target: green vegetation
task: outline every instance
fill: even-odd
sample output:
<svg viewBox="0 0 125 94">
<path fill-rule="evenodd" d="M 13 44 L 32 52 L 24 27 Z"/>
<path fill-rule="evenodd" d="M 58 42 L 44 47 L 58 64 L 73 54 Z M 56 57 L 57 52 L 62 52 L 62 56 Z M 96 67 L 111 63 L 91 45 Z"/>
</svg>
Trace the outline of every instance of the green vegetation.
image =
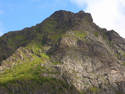
<svg viewBox="0 0 125 94">
<path fill-rule="evenodd" d="M 49 56 L 45 53 L 41 53 L 41 57 L 45 59 L 49 59 Z"/>
<path fill-rule="evenodd" d="M 67 26 L 64 24 L 60 26 L 58 26 L 59 24 L 58 25 L 56 19 L 52 18 L 47 19 L 46 21 L 44 21 L 43 25 L 42 25 L 42 29 L 44 30 L 43 35 L 44 35 L 43 40 L 44 40 L 44 37 L 45 37 L 44 45 L 46 43 L 46 39 L 48 39 L 49 41 L 51 41 L 52 44 L 55 44 L 58 41 L 58 39 L 60 39 L 62 36 L 67 29 Z M 57 26 L 58 26 L 58 27 Z"/>
<path fill-rule="evenodd" d="M 83 39 L 88 35 L 84 32 L 78 31 L 72 31 L 74 32 L 74 36 L 77 38 Z"/>
<path fill-rule="evenodd" d="M 97 38 L 99 35 L 99 33 L 98 32 L 94 32 L 94 34 Z"/>
<path fill-rule="evenodd" d="M 54 65 L 62 64 L 60 62 L 53 62 Z"/>
<path fill-rule="evenodd" d="M 17 80 L 28 79 L 39 79 L 40 75 L 41 72 L 47 70 L 45 68 L 41 66 L 42 63 L 46 63 L 41 60 L 45 58 L 40 58 L 36 56 L 34 56 L 32 61 L 28 60 L 24 62 L 21 64 L 19 64 L 10 69 L 6 70 L 3 74 L 0 74 L 1 75 L 0 78 L 0 83 L 4 84 L 5 83 L 9 83 L 7 82 Z"/>
<path fill-rule="evenodd" d="M 102 35 L 104 40 L 107 40 L 108 39 L 106 34 L 105 33 L 101 33 L 104 35 Z"/>
<path fill-rule="evenodd" d="M 79 94 L 87 94 L 83 91 L 80 91 Z"/>
<path fill-rule="evenodd" d="M 125 57 L 125 53 L 124 51 L 123 57 Z"/>
<path fill-rule="evenodd" d="M 119 54 L 115 53 L 115 55 L 118 59 L 119 58 Z"/>
<path fill-rule="evenodd" d="M 13 68 L 9 69 L 8 69 L 2 74 L 0 74 L 0 83 L 6 83 L 10 81 L 21 79 L 38 79 L 40 75 L 40 72 L 41 74 L 43 70 L 44 71 L 47 69 L 42 66 L 41 65 L 41 64 L 45 64 L 47 60 L 48 61 L 49 60 L 49 56 L 46 53 L 42 52 L 42 47 L 39 43 L 39 45 L 36 43 L 32 42 L 31 44 L 27 45 L 28 46 L 22 49 L 24 50 L 20 49 L 22 50 L 18 50 L 18 53 L 19 51 L 22 56 L 23 56 L 24 60 L 21 60 L 21 59 L 17 57 L 17 60 L 12 62 L 15 62 L 16 64 Z M 28 57 L 25 52 L 26 51 L 30 51 L 27 53 L 29 53 L 31 57 Z M 16 52 L 14 56 L 13 54 L 13 58 L 16 58 Z M 18 64 L 18 62 L 21 62 L 21 64 Z"/>
<path fill-rule="evenodd" d="M 125 66 L 125 62 L 123 62 L 124 67 Z"/>
<path fill-rule="evenodd" d="M 50 80 L 53 78 L 47 78 L 49 77 L 45 78 L 44 76 L 44 79 L 41 75 L 44 73 L 48 74 L 52 74 L 56 72 L 54 71 L 55 72 L 51 71 L 54 70 L 50 67 L 41 66 L 43 65 L 41 64 L 45 64 L 48 63 L 44 61 L 47 59 L 49 59 L 49 57 L 44 53 L 43 52 L 42 57 L 38 57 L 34 55 L 33 58 L 33 60 L 31 61 L 27 59 L 27 61 L 25 60 L 26 61 L 21 64 L 18 64 L 12 68 L 11 69 L 7 69 L 4 73 L 0 74 L 0 84 L 8 84 L 10 82 L 14 82 L 18 80 L 35 80 L 41 82 L 45 82 Z"/>
<path fill-rule="evenodd" d="M 20 32 L 10 32 L 7 34 L 1 37 L 0 38 L 0 53 L 1 51 L 0 58 L 0 62 L 5 59 L 12 55 L 16 50 L 18 47 L 24 46 L 30 42 L 31 41 L 34 35 L 33 34 L 32 37 L 28 37 L 31 36 L 31 33 L 32 32 L 24 31 L 26 32 L 22 31 Z"/>
<path fill-rule="evenodd" d="M 57 23 L 53 18 L 49 19 L 48 19 L 44 22 L 43 26 L 43 30 L 45 30 L 45 32 L 51 32 L 55 31 L 55 30 Z"/>
<path fill-rule="evenodd" d="M 94 93 L 98 93 L 100 90 L 100 89 L 96 87 L 92 87 L 91 89 L 90 87 L 90 91 Z"/>
<path fill-rule="evenodd" d="M 60 37 L 61 39 L 62 33 L 60 33 L 56 32 L 58 33 L 53 33 L 48 36 L 51 40 L 58 40 Z"/>
</svg>

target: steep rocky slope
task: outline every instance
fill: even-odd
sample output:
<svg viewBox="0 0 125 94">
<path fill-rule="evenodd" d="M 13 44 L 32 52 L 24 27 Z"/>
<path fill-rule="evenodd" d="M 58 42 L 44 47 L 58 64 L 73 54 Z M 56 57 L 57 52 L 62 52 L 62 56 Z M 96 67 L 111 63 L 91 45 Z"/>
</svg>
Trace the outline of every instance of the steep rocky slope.
<svg viewBox="0 0 125 94">
<path fill-rule="evenodd" d="M 94 23 L 92 18 L 90 14 L 82 11 L 75 13 L 70 12 L 61 10 L 56 12 L 49 17 L 41 23 L 34 26 L 30 28 L 26 28 L 20 31 L 10 32 L 1 37 L 0 38 L 0 65 L 1 63 L 0 70 L 0 94 L 124 94 L 125 92 L 125 72 L 124 74 L 125 68 L 125 39 L 119 36 L 114 30 L 108 31 L 99 27 Z"/>
</svg>

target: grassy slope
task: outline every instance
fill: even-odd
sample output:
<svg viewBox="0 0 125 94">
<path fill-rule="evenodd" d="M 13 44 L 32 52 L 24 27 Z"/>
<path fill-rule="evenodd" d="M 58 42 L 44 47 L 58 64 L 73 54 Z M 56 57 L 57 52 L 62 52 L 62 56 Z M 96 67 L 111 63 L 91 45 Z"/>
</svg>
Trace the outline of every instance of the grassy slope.
<svg viewBox="0 0 125 94">
<path fill-rule="evenodd" d="M 52 62 L 51 62 L 50 58 L 44 51 L 45 48 L 41 45 L 33 42 L 34 43 L 31 43 L 24 48 L 23 47 L 23 51 L 21 50 L 17 50 L 20 51 L 22 53 L 24 60 L 22 60 L 17 57 L 18 58 L 17 61 L 12 61 L 16 63 L 17 64 L 9 69 L 6 69 L 5 72 L 1 73 L 0 74 L 0 86 L 4 87 L 8 90 L 10 90 L 9 93 L 12 94 L 16 94 L 16 89 L 18 88 L 22 90 L 19 92 L 17 93 L 21 94 L 21 93 L 25 94 L 29 93 L 28 90 L 23 90 L 24 86 L 28 86 L 24 88 L 31 89 L 31 93 L 32 92 L 35 92 L 36 88 L 37 89 L 43 90 L 41 92 L 55 93 L 54 92 L 57 94 L 58 93 L 62 94 L 64 91 L 68 92 L 68 84 L 64 80 L 58 79 L 59 73 L 53 66 L 55 66 L 60 63 Z M 31 57 L 27 58 L 26 54 L 24 53 L 22 52 L 28 51 Z M 43 89 L 47 86 L 48 89 L 50 89 L 50 91 L 47 91 Z M 16 54 L 15 52 L 11 58 L 14 58 L 14 55 L 16 58 Z M 33 88 L 35 89 L 32 90 L 32 88 Z M 22 63 L 19 63 L 20 62 Z M 44 76 L 45 75 L 47 76 Z M 14 89 L 11 89 L 12 88 Z"/>
<path fill-rule="evenodd" d="M 26 78 L 31 79 L 37 78 L 36 79 L 39 77 L 39 72 L 43 71 L 44 70 L 41 65 L 42 64 L 43 64 L 47 61 L 45 60 L 49 60 L 49 58 L 46 54 L 42 52 L 43 53 L 40 53 L 41 47 L 40 49 L 40 44 L 39 46 L 37 45 L 32 44 L 32 47 L 30 48 L 28 48 L 28 46 L 30 47 L 30 45 L 29 45 L 23 49 L 28 50 L 29 50 L 33 53 L 30 53 L 32 58 L 32 61 L 31 58 L 27 58 L 27 56 L 25 56 L 25 53 L 22 53 L 24 60 L 25 61 L 23 61 L 19 59 L 16 61 L 12 61 L 16 63 L 16 65 L 12 68 L 8 69 L 3 73 L 2 74 L 0 77 L 0 83 L 7 83 L 9 81 L 20 79 Z M 21 64 L 17 62 L 22 62 Z"/>
</svg>

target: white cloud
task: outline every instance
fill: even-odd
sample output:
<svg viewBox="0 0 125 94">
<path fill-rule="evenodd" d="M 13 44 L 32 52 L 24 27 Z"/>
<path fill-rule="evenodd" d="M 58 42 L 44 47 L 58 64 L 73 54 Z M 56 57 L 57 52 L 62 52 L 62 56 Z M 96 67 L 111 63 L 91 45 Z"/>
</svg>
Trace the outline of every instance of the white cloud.
<svg viewBox="0 0 125 94">
<path fill-rule="evenodd" d="M 72 2 L 78 5 L 78 6 L 82 8 L 84 4 L 85 5 L 86 4 L 87 6 L 86 11 L 91 13 L 93 17 L 95 23 L 100 26 L 104 28 L 111 29 L 113 29 L 118 32 L 121 36 L 125 37 L 125 0 L 71 0 L 71 2 Z"/>
</svg>

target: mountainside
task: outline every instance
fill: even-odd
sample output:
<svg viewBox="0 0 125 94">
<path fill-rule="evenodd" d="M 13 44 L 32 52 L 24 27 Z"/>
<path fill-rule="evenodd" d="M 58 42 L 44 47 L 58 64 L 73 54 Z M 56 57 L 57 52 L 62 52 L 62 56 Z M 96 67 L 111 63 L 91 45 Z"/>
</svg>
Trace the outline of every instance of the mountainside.
<svg viewBox="0 0 125 94">
<path fill-rule="evenodd" d="M 10 32 L 0 37 L 0 94 L 125 94 L 125 51 L 125 39 L 121 37 L 113 30 L 109 31 L 105 29 L 100 28 L 94 23 L 92 18 L 90 14 L 83 11 L 77 13 L 73 13 L 68 11 L 61 10 L 57 11 L 48 18 L 41 23 L 35 26 L 18 31 Z"/>
</svg>

